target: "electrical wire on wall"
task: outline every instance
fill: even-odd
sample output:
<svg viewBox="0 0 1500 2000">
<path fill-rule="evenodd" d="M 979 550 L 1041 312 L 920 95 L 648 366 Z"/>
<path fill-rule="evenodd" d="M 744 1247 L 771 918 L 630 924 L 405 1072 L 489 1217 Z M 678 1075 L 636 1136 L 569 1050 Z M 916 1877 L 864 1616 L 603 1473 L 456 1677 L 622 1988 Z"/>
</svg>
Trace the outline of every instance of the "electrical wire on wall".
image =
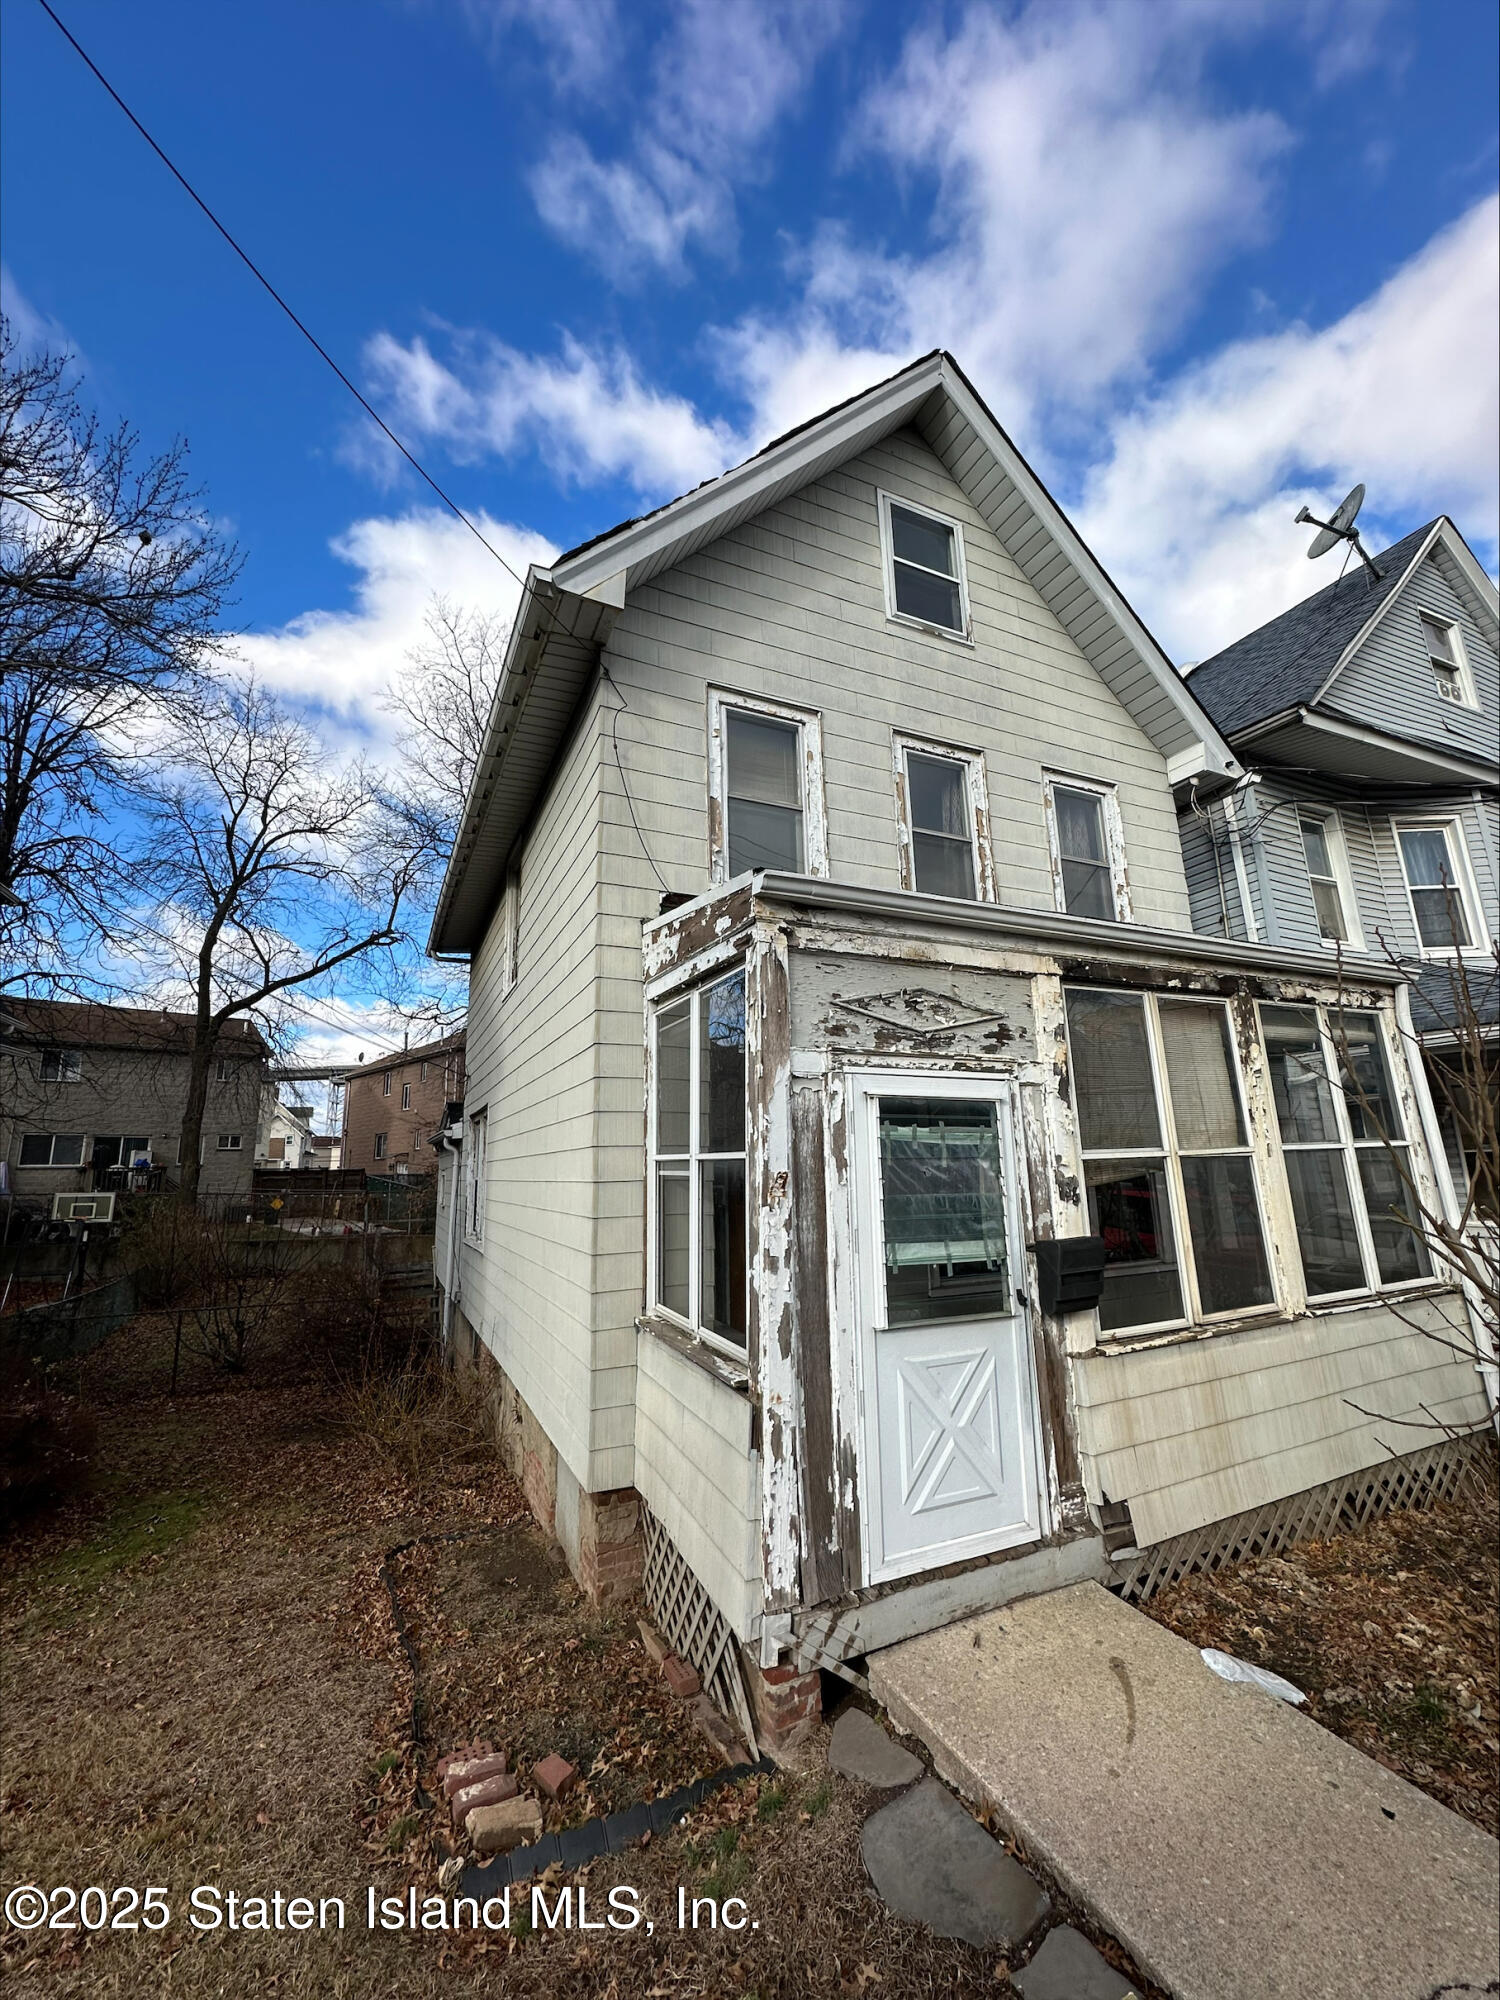
<svg viewBox="0 0 1500 2000">
<path fill-rule="evenodd" d="M 603 680 L 618 698 L 618 705 L 611 707 L 611 744 L 614 758 L 632 823 L 643 854 L 664 896 L 672 893 L 649 850 L 642 831 L 628 780 L 625 773 L 618 743 L 618 721 L 620 713 L 630 707 L 624 693 L 610 673 L 607 666 L 602 666 L 601 671 Z"/>
</svg>

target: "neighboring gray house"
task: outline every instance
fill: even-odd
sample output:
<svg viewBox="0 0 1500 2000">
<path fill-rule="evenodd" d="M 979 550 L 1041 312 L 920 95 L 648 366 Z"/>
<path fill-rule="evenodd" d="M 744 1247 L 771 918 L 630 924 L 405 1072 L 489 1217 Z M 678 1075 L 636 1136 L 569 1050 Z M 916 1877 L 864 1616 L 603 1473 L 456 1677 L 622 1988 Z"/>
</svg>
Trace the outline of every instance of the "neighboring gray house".
<svg viewBox="0 0 1500 2000">
<path fill-rule="evenodd" d="M 161 1010 L 7 998 L 0 1009 L 0 1149 L 12 1193 L 26 1204 L 50 1208 L 53 1194 L 109 1186 L 111 1172 L 145 1158 L 168 1187 L 179 1179 L 179 1134 L 187 1090 L 193 1020 Z M 253 1022 L 238 1018 L 227 1023 L 217 1043 L 204 1122 L 201 1188 L 208 1195 L 248 1197 L 268 1050 Z"/>
<path fill-rule="evenodd" d="M 1411 1018 L 1432 1066 L 1451 1167 L 1462 1186 L 1467 1170 L 1444 1099 L 1443 1065 L 1463 1003 L 1454 984 L 1460 969 L 1483 1021 L 1497 1022 L 1496 939 L 1500 932 L 1500 681 L 1496 588 L 1450 520 L 1441 516 L 1373 558 L 1380 581 L 1353 563 L 1339 580 L 1190 670 L 1190 686 L 1253 776 L 1247 784 L 1215 800 L 1185 799 L 1180 822 L 1195 928 L 1206 934 L 1305 948 L 1395 956 L 1409 971 Z"/>
<path fill-rule="evenodd" d="M 1176 808 L 1221 797 L 1242 778 L 1240 762 L 949 356 L 935 352 L 686 496 L 530 572 L 431 936 L 433 950 L 471 958 L 466 1100 L 445 1119 L 438 1262 L 451 1338 L 493 1386 L 503 1451 L 588 1589 L 605 1596 L 641 1578 L 657 1618 L 762 1741 L 786 1741 L 817 1711 L 820 1667 L 849 1672 L 875 1647 L 1018 1594 L 1088 1576 L 1139 1582 L 1209 1546 L 1236 1549 L 1355 1496 L 1362 1506 L 1438 1475 L 1458 1447 L 1428 1443 L 1392 1478 L 1388 1427 L 1429 1408 L 1461 1428 L 1486 1413 L 1475 1370 L 1422 1332 L 1464 1305 L 1381 1208 L 1382 1161 L 1344 1129 L 1333 1142 L 1361 1173 L 1361 1282 L 1332 1309 L 1310 1309 L 1275 1099 L 1287 1083 L 1321 1103 L 1336 971 L 1315 940 L 1274 946 L 1195 935 Z M 1424 1191 L 1440 1200 L 1431 1101 L 1396 1029 L 1397 972 L 1364 954 L 1343 967 L 1364 1065 Z"/>
</svg>

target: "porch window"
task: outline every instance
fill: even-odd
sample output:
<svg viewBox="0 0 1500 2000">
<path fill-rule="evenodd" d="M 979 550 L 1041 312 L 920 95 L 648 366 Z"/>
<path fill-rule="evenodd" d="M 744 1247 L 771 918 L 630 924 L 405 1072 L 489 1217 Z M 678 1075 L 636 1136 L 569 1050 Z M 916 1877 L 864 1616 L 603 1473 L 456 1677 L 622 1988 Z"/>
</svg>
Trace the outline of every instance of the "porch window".
<svg viewBox="0 0 1500 2000">
<path fill-rule="evenodd" d="M 1395 829 L 1416 930 L 1424 954 L 1449 953 L 1471 949 L 1480 930 L 1466 850 L 1456 821 L 1447 820 L 1400 825 Z"/>
<path fill-rule="evenodd" d="M 1066 1003 L 1073 1087 L 1083 1151 L 1091 1228 L 1106 1241 L 1106 1265 L 1099 1320 L 1104 1330 L 1145 1329 L 1251 1311 L 1273 1304 L 1264 1229 L 1227 1009 L 1222 1003 L 1069 988 Z"/>
<path fill-rule="evenodd" d="M 885 559 L 887 615 L 961 638 L 968 637 L 969 619 L 961 526 L 956 521 L 883 493 L 879 497 Z"/>
<path fill-rule="evenodd" d="M 993 884 L 988 854 L 980 837 L 980 820 L 988 821 L 982 762 L 979 757 L 897 738 L 896 755 L 905 847 L 902 886 L 920 893 L 970 900 L 993 900 Z"/>
<path fill-rule="evenodd" d="M 711 1341 L 742 1355 L 747 1351 L 747 1290 L 745 977 L 742 970 L 658 1009 L 654 1020 L 653 1188 L 651 1303 Z"/>
<path fill-rule="evenodd" d="M 1408 1187 L 1411 1151 L 1395 1100 L 1377 1016 L 1312 1006 L 1263 1005 L 1261 1021 L 1308 1297 L 1323 1298 L 1425 1279 L 1431 1268 L 1421 1237 L 1399 1218 L 1412 1210 L 1415 1197 Z"/>
<path fill-rule="evenodd" d="M 1113 786 L 1047 774 L 1044 785 L 1056 907 L 1066 913 L 1104 921 L 1130 921 L 1131 909 L 1124 869 L 1124 846 L 1117 799 Z"/>
</svg>

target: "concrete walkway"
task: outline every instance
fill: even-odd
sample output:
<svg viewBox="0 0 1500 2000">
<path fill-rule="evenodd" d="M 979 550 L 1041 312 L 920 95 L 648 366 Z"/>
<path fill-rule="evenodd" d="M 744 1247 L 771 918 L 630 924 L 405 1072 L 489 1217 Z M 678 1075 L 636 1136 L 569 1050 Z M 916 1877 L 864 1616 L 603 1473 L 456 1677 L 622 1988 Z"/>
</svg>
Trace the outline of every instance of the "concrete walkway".
<svg viewBox="0 0 1500 2000">
<path fill-rule="evenodd" d="M 1272 1696 L 1218 1679 L 1191 1646 L 1090 1582 L 988 1613 L 870 1656 L 871 1690 L 898 1726 L 925 1741 L 939 1770 L 964 1796 L 983 1802 L 1176 2000 L 1427 2000 L 1500 1992 L 1500 1848 L 1493 1839 Z"/>
</svg>

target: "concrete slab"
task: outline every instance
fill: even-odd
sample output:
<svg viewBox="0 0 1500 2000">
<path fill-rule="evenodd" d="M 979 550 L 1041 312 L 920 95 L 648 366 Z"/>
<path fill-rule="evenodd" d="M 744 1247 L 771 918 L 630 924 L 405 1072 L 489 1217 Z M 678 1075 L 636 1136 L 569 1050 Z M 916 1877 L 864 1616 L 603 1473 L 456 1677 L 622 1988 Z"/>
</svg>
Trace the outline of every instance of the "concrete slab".
<svg viewBox="0 0 1500 2000">
<path fill-rule="evenodd" d="M 827 1758 L 832 1771 L 879 1789 L 893 1789 L 909 1784 L 922 1775 L 923 1766 L 913 1754 L 894 1742 L 873 1718 L 860 1709 L 848 1708 L 838 1718 L 831 1733 Z"/>
<path fill-rule="evenodd" d="M 867 1870 L 882 1901 L 895 1915 L 926 1924 L 941 1936 L 961 1939 L 979 1947 L 1022 1942 L 1046 1915 L 1051 1903 L 1043 1890 L 935 1779 L 929 1778 L 871 1816 L 862 1828 L 861 1849 Z"/>
<path fill-rule="evenodd" d="M 1500 1845 L 1281 1701 L 1215 1677 L 1192 1647 L 1092 1583 L 1083 1583 L 904 1643 L 870 1659 L 870 1688 L 898 1725 L 926 1742 L 938 1769 L 964 1794 L 984 1802 L 1133 1955 L 1143 1972 L 1183 2000 L 1426 2000 L 1437 1991 L 1486 1993 L 1500 1971 Z"/>
</svg>

